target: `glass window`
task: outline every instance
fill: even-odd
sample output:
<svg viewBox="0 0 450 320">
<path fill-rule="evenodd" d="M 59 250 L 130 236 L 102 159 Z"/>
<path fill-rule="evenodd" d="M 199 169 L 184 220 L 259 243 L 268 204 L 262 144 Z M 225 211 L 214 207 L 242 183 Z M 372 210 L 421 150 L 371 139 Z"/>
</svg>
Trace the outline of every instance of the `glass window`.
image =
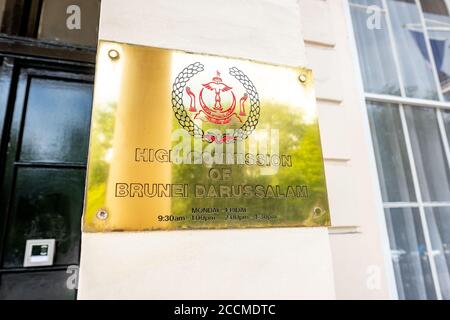
<svg viewBox="0 0 450 320">
<path fill-rule="evenodd" d="M 389 0 L 388 3 L 392 26 L 398 52 L 400 67 L 405 88 L 405 92 L 408 97 L 427 99 L 434 100 L 438 100 L 437 84 L 435 82 L 430 58 L 428 53 L 424 35 L 424 29 L 421 23 L 421 18 L 419 10 L 414 0 Z"/>
<path fill-rule="evenodd" d="M 373 141 L 382 193 L 384 202 L 416 202 L 414 191 L 411 172 L 405 142 L 398 106 L 390 104 L 368 102 L 368 109 Z"/>
<path fill-rule="evenodd" d="M 386 218 L 388 231 L 394 266 L 394 270 L 397 281 L 398 294 L 401 299 L 436 299 L 435 290 L 428 256 L 419 212 L 418 208 L 399 208 L 395 209 L 386 209 Z"/>
<path fill-rule="evenodd" d="M 450 171 L 446 157 L 439 129 L 436 112 L 433 108 L 405 107 L 405 114 L 408 125 L 412 149 L 419 179 L 421 192 L 423 200 L 429 202 L 450 202 Z"/>
<path fill-rule="evenodd" d="M 44 0 L 42 5 L 40 21 L 38 33 L 38 39 L 56 41 L 94 47 L 97 45 L 98 26 L 99 20 L 100 4 L 100 0 Z"/>
<path fill-rule="evenodd" d="M 450 100 L 450 33 L 449 0 L 349 0 L 367 101 L 368 113 L 381 190 L 385 209 L 386 222 L 391 249 L 398 294 L 401 299 L 450 299 L 450 151 L 450 110 L 440 109 L 440 105 L 426 108 L 417 103 L 417 99 L 446 102 Z M 368 28 L 367 21 L 373 12 L 367 11 L 367 6 L 379 5 L 380 28 L 375 32 Z M 405 86 L 395 90 L 386 90 L 398 81 Z M 380 102 L 372 102 L 372 93 L 378 93 Z"/>
<path fill-rule="evenodd" d="M 350 0 L 350 4 L 351 3 L 364 6 L 377 6 L 381 8 L 382 6 L 381 0 Z"/>
<path fill-rule="evenodd" d="M 22 143 L 19 160 L 37 162 L 69 162 L 85 164 L 88 150 L 88 137 L 85 133 L 89 131 L 92 97 L 92 85 L 88 83 L 40 78 L 30 78 L 29 92 L 26 109 L 25 124 L 23 131 Z"/>
<path fill-rule="evenodd" d="M 450 299 L 450 207 L 438 207 L 436 208 L 427 208 L 426 212 L 427 214 L 428 227 L 430 231 L 431 241 L 433 249 L 433 254 L 436 261 L 436 266 L 442 293 L 444 299 Z"/>
<path fill-rule="evenodd" d="M 352 19 L 355 26 L 356 39 L 360 61 L 365 61 L 361 65 L 363 79 L 365 88 L 367 92 L 395 95 L 400 95 L 400 87 L 395 67 L 392 49 L 389 40 L 385 16 L 384 12 L 382 13 L 380 29 L 374 28 L 368 28 L 367 23 L 368 16 L 367 12 L 367 8 L 355 6 L 351 8 Z M 369 2 L 367 1 L 358 1 L 361 2 Z"/>
<path fill-rule="evenodd" d="M 439 0 L 427 1 L 422 0 L 421 2 L 425 18 L 436 69 L 438 74 L 441 89 L 445 100 L 450 101 L 450 19 L 448 10 L 444 2 Z"/>
<path fill-rule="evenodd" d="M 445 110 L 447 111 L 442 111 L 443 118 L 444 124 L 446 130 L 448 141 L 450 141 L 450 110 Z"/>
</svg>

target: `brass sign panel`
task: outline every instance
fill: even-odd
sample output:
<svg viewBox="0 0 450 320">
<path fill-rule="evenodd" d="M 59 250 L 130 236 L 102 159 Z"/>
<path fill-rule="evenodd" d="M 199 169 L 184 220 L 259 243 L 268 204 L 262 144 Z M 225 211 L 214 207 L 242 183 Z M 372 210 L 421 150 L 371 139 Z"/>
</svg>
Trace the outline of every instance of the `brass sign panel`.
<svg viewBox="0 0 450 320">
<path fill-rule="evenodd" d="M 98 49 L 97 65 L 83 228 L 85 232 L 262 227 L 303 227 L 326 226 L 330 224 L 324 169 L 311 72 L 306 69 L 271 65 L 242 60 L 111 42 L 101 42 Z"/>
</svg>

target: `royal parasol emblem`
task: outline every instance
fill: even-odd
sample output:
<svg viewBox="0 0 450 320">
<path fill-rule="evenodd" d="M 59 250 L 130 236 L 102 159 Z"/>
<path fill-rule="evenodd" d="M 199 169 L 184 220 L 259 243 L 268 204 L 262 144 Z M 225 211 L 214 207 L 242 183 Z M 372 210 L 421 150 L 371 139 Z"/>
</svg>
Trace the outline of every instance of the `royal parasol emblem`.
<svg viewBox="0 0 450 320">
<path fill-rule="evenodd" d="M 260 107 L 260 103 L 257 91 L 250 79 L 240 70 L 235 67 L 229 69 L 229 78 L 226 83 L 222 78 L 221 74 L 218 70 L 209 82 L 201 84 L 201 88 L 197 94 L 192 90 L 192 86 L 188 84 L 196 75 L 204 70 L 204 65 L 198 62 L 188 66 L 178 75 L 173 84 L 172 99 L 172 106 L 176 117 L 180 125 L 193 136 L 200 138 L 208 142 L 225 143 L 246 139 L 255 129 L 259 119 Z M 220 136 L 210 132 L 206 132 L 197 124 L 195 120 L 200 120 L 204 123 L 215 125 L 222 130 L 229 129 L 237 124 L 241 126 L 233 130 L 233 134 L 223 132 Z M 243 87 L 244 93 L 239 96 L 239 110 L 236 110 L 237 100 L 234 90 L 235 86 L 227 82 L 232 80 Z M 188 96 L 189 106 L 186 110 L 184 103 L 184 92 Z M 250 97 L 250 109 L 247 113 L 247 101 Z"/>
</svg>

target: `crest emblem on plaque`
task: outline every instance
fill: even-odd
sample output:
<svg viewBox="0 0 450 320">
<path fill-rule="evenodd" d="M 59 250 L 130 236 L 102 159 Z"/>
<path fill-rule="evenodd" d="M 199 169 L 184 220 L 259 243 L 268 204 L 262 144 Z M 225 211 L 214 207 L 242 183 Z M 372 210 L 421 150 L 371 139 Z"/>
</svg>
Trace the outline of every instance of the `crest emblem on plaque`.
<svg viewBox="0 0 450 320">
<path fill-rule="evenodd" d="M 218 69 L 204 81 L 206 74 L 204 65 L 197 61 L 183 69 L 178 75 L 173 83 L 172 98 L 172 106 L 175 116 L 182 127 L 193 136 L 208 142 L 223 143 L 228 143 L 238 140 L 244 140 L 254 131 L 259 121 L 260 109 L 260 103 L 258 93 L 252 82 L 242 71 L 235 67 L 229 68 L 228 74 L 224 74 Z M 204 74 L 203 80 L 199 75 Z M 218 135 L 218 131 L 223 132 Z"/>
</svg>

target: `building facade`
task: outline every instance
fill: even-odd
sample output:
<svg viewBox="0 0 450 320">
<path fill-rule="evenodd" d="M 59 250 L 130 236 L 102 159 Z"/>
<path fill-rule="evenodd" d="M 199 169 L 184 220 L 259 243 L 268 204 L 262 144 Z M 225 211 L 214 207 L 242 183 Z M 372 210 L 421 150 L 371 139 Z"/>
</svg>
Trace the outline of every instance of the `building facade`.
<svg viewBox="0 0 450 320">
<path fill-rule="evenodd" d="M 446 0 L 286 0 L 215 1 L 133 0 L 125 2 L 118 0 L 37 1 L 3 0 L 0 4 L 0 129 L 1 133 L 0 164 L 1 189 L 0 208 L 0 299 L 20 298 L 111 299 L 115 298 L 228 299 L 448 299 L 450 295 L 450 129 L 449 58 L 450 3 Z M 278 65 L 307 67 L 313 70 L 332 224 L 331 228 L 285 228 L 228 230 L 91 233 L 80 231 L 81 227 L 92 101 L 97 40 L 103 40 L 253 60 Z M 52 266 L 24 267 L 27 240 L 55 239 L 55 255 Z"/>
</svg>

